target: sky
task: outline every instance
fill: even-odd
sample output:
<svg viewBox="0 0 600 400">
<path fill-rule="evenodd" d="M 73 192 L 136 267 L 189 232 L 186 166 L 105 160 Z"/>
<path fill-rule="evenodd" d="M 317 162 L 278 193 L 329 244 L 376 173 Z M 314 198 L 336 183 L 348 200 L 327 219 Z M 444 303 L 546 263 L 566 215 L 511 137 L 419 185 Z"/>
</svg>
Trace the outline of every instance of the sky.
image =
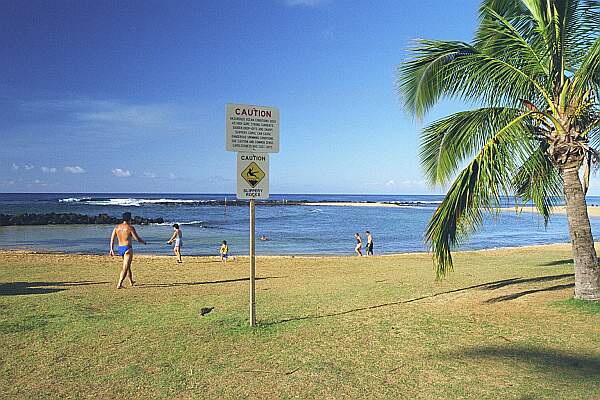
<svg viewBox="0 0 600 400">
<path fill-rule="evenodd" d="M 5 0 L 0 3 L 0 183 L 0 192 L 104 192 L 235 193 L 235 153 L 225 151 L 225 109 L 227 102 L 278 107 L 280 114 L 280 152 L 270 156 L 270 193 L 443 194 L 443 188 L 430 188 L 423 178 L 418 155 L 420 130 L 427 122 L 461 109 L 461 104 L 443 102 L 420 123 L 404 111 L 395 88 L 396 67 L 407 57 L 407 49 L 415 38 L 471 40 L 477 21 L 478 0 L 370 1 L 326 0 L 186 1 L 21 1 Z"/>
</svg>

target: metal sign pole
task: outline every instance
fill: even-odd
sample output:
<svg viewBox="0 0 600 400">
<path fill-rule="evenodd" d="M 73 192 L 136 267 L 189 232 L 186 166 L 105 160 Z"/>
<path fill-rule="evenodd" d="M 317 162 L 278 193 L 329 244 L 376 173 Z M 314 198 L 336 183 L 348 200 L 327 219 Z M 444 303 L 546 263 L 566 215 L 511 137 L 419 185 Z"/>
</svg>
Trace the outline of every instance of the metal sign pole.
<svg viewBox="0 0 600 400">
<path fill-rule="evenodd" d="M 251 199 L 249 204 L 250 210 L 250 326 L 256 326 L 256 313 L 255 290 L 255 200 Z"/>
</svg>

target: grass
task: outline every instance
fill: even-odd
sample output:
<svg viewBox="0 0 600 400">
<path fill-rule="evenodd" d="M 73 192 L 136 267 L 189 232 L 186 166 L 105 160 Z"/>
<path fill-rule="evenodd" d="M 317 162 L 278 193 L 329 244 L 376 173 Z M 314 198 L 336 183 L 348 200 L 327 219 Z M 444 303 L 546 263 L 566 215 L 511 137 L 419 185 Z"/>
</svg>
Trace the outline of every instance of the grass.
<svg viewBox="0 0 600 400">
<path fill-rule="evenodd" d="M 258 258 L 257 304 L 258 328 L 248 327 L 248 262 L 242 258 L 225 266 L 213 258 L 186 258 L 181 266 L 169 257 L 137 257 L 133 269 L 139 287 L 114 290 L 120 260 L 101 256 L 0 253 L 0 398 L 112 398 L 337 399 L 341 398 L 472 399 L 600 399 L 600 305 L 572 300 L 573 267 L 568 246 L 559 245 L 536 248 L 457 253 L 455 272 L 443 282 L 434 282 L 430 255 L 412 254 L 384 257 Z M 202 318 L 198 313 L 201 307 L 216 307 Z"/>
<path fill-rule="evenodd" d="M 564 306 L 565 311 L 568 312 L 579 311 L 584 313 L 593 315 L 596 314 L 600 314 L 600 302 L 592 302 L 579 300 L 571 298 L 570 299 L 559 301 L 555 304 Z"/>
</svg>

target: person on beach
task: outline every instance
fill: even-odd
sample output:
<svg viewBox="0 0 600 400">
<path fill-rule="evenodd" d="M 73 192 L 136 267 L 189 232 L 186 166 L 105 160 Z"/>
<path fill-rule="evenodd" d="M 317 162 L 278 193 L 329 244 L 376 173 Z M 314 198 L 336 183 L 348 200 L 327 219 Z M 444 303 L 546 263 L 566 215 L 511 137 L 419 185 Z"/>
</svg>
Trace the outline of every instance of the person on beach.
<svg viewBox="0 0 600 400">
<path fill-rule="evenodd" d="M 131 266 L 133 258 L 132 238 L 145 245 L 146 243 L 137 233 L 135 229 L 131 224 L 131 214 L 128 212 L 124 212 L 122 218 L 123 222 L 115 227 L 111 235 L 109 256 L 114 256 L 114 245 L 115 237 L 118 237 L 118 252 L 121 257 L 123 257 L 123 265 L 117 286 L 117 290 L 123 288 L 122 283 L 127 275 L 132 286 L 134 286 L 135 282 L 132 277 Z"/>
<path fill-rule="evenodd" d="M 182 233 L 180 228 L 178 224 L 173 224 L 174 231 L 171 237 L 167 242 L 167 244 L 171 244 L 174 243 L 173 251 L 177 258 L 177 263 L 182 263 L 181 249 L 182 245 Z"/>
<path fill-rule="evenodd" d="M 371 234 L 368 230 L 365 232 L 367 236 L 366 255 L 368 256 L 372 256 L 373 254 L 373 239 Z"/>
<path fill-rule="evenodd" d="M 356 233 L 355 235 L 356 243 L 355 252 L 356 252 L 358 256 L 362 256 L 362 241 L 360 236 L 359 233 Z"/>
<path fill-rule="evenodd" d="M 226 240 L 223 240 L 220 249 L 220 255 L 223 262 L 226 263 L 229 256 L 228 255 L 229 249 Z"/>
</svg>

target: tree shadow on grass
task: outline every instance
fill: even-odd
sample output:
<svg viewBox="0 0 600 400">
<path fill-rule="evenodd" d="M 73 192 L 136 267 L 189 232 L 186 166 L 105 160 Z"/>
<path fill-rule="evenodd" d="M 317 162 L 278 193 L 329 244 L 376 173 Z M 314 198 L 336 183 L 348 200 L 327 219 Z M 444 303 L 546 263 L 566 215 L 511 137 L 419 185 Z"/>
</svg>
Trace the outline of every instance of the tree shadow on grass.
<svg viewBox="0 0 600 400">
<path fill-rule="evenodd" d="M 472 357 L 478 359 L 484 358 L 500 360 L 512 363 L 516 362 L 531 365 L 551 373 L 575 375 L 579 378 L 591 379 L 595 381 L 600 377 L 600 355 L 585 355 L 550 349 L 536 349 L 520 346 L 485 346 L 474 348 L 455 355 L 459 357 Z"/>
<path fill-rule="evenodd" d="M 30 295 L 39 294 L 46 294 L 60 292 L 66 290 L 70 287 L 105 284 L 110 283 L 108 282 L 76 281 L 77 282 L 16 282 L 0 283 L 0 296 Z"/>
<path fill-rule="evenodd" d="M 573 283 L 551 286 L 546 288 L 532 289 L 510 294 L 497 297 L 486 300 L 486 303 L 494 303 L 512 300 L 516 299 L 523 296 L 535 293 L 549 291 L 554 291 L 561 290 L 569 288 L 572 288 L 576 285 Z"/>
<path fill-rule="evenodd" d="M 162 283 L 154 284 L 140 284 L 135 286 L 146 288 L 164 288 L 184 286 L 208 285 L 213 284 L 218 284 L 233 283 L 240 282 L 249 281 L 249 278 L 240 278 L 236 279 L 232 279 L 215 281 L 185 282 Z M 261 280 L 274 279 L 280 279 L 285 277 L 272 276 L 274 277 L 258 277 L 254 279 L 257 281 Z"/>
<path fill-rule="evenodd" d="M 260 324 L 266 326 L 296 321 L 316 319 L 339 316 L 347 314 L 403 304 L 407 304 L 437 297 L 438 296 L 466 291 L 474 289 L 485 290 L 496 290 L 511 285 L 527 283 L 532 283 L 545 282 L 573 277 L 575 274 L 562 274 L 558 275 L 544 276 L 529 278 L 512 278 L 496 281 L 479 284 L 426 295 L 410 299 L 362 307 L 338 312 L 316 315 L 311 315 L 299 317 L 294 317 L 271 322 L 267 322 Z M 527 291 L 532 293 L 538 291 L 551 290 L 549 289 L 540 289 L 533 291 Z M 556 285 L 559 286 L 572 286 L 575 284 L 568 284 L 566 285 Z M 552 289 L 558 290 L 564 287 Z M 521 295 L 531 294 L 525 293 Z"/>
<path fill-rule="evenodd" d="M 557 260 L 541 264 L 539 265 L 542 266 L 558 266 L 563 265 L 574 264 L 574 263 L 573 259 L 566 259 L 562 260 Z"/>
<path fill-rule="evenodd" d="M 574 274 L 561 274 L 559 275 L 555 275 L 545 276 L 530 278 L 516 278 L 490 283 L 484 285 L 483 289 L 492 290 L 498 289 L 506 286 L 518 284 L 531 283 L 538 283 L 564 279 L 574 277 Z"/>
</svg>

